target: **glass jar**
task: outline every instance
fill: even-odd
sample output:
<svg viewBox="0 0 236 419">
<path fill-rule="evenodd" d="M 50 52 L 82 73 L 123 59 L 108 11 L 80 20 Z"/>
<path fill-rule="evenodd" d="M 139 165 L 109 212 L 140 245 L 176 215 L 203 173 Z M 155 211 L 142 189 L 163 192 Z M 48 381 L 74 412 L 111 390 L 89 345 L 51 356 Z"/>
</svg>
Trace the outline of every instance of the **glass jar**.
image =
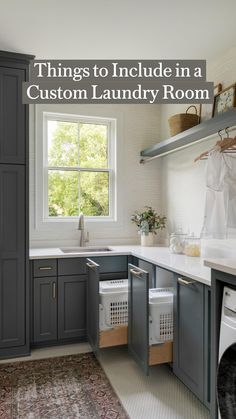
<svg viewBox="0 0 236 419">
<path fill-rule="evenodd" d="M 185 242 L 185 248 L 184 252 L 186 256 L 195 257 L 200 257 L 201 251 L 201 249 L 200 238 L 193 235 L 186 237 Z"/>
<path fill-rule="evenodd" d="M 185 246 L 185 242 L 186 234 L 182 233 L 182 230 L 180 230 L 176 232 L 171 234 L 170 239 L 170 249 L 171 253 L 178 254 L 183 254 L 184 252 Z"/>
</svg>

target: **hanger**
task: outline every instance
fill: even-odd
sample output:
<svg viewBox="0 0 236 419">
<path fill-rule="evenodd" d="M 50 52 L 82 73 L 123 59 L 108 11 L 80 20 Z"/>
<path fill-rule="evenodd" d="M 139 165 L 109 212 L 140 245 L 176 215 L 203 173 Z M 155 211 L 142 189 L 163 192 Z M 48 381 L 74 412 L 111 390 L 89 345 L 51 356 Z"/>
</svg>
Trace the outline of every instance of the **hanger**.
<svg viewBox="0 0 236 419">
<path fill-rule="evenodd" d="M 229 135 L 228 128 L 224 128 L 226 129 L 224 130 L 227 136 L 226 138 L 223 138 L 221 132 L 223 130 L 219 130 L 218 133 L 220 140 L 216 142 L 215 146 L 209 150 L 205 152 L 204 152 L 194 159 L 194 162 L 196 162 L 200 160 L 202 160 L 208 156 L 211 151 L 219 151 L 223 153 L 225 152 L 228 153 L 235 153 L 236 151 L 236 136 L 233 138 L 229 137 Z"/>
</svg>

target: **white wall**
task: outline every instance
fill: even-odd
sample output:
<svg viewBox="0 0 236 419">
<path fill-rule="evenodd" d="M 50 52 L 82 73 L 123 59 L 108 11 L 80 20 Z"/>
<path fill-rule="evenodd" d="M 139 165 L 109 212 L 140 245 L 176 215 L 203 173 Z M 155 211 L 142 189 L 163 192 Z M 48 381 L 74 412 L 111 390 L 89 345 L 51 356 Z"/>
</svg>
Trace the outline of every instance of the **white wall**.
<svg viewBox="0 0 236 419">
<path fill-rule="evenodd" d="M 209 149 L 218 139 L 217 134 L 214 138 L 205 140 L 204 142 L 181 151 L 169 155 L 163 158 L 162 165 L 162 206 L 163 212 L 167 215 L 169 222 L 169 231 L 173 232 L 176 228 L 181 227 L 185 230 L 190 230 L 199 235 L 201 229 L 204 209 L 205 191 L 205 183 L 204 174 L 206 165 L 206 161 L 201 161 L 197 163 L 193 162 L 194 158 L 204 151 Z M 236 82 L 236 46 L 213 61 L 207 63 L 208 81 L 214 81 L 215 84 L 222 83 L 224 88 L 235 82 Z M 186 110 L 187 106 L 166 105 L 161 107 L 161 139 L 168 138 L 169 136 L 168 118 L 169 116 Z"/>
<path fill-rule="evenodd" d="M 30 241 L 32 247 L 39 247 L 45 245 L 51 246 L 74 245 L 78 243 L 79 233 L 76 229 L 77 223 L 47 223 L 37 222 L 37 212 L 36 203 L 37 183 L 35 177 L 35 141 L 42 141 L 42 126 L 40 117 L 43 111 L 110 117 L 118 118 L 118 136 L 117 140 L 118 156 L 118 222 L 88 223 L 86 227 L 90 233 L 90 244 L 104 243 L 109 244 L 138 242 L 139 238 L 135 226 L 130 223 L 130 214 L 146 205 L 154 206 L 157 210 L 161 210 L 161 162 L 142 166 L 139 163 L 141 150 L 156 143 L 160 135 L 160 106 L 153 105 L 37 105 L 36 110 L 31 106 L 30 129 Z"/>
</svg>

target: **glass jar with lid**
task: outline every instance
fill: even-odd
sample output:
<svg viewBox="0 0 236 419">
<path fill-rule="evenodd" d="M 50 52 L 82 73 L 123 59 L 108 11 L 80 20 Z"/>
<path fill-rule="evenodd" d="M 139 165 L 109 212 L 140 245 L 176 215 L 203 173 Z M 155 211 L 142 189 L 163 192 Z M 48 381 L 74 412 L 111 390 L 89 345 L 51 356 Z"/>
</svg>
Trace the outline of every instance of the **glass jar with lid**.
<svg viewBox="0 0 236 419">
<path fill-rule="evenodd" d="M 190 234 L 192 235 L 187 236 L 185 240 L 185 247 L 184 252 L 186 256 L 196 257 L 200 257 L 201 253 L 201 245 L 200 238 L 195 236 L 193 235 L 195 234 Z"/>
<path fill-rule="evenodd" d="M 170 235 L 170 249 L 171 253 L 178 254 L 183 254 L 185 249 L 185 242 L 186 234 L 183 233 L 181 229 L 180 229 Z"/>
</svg>

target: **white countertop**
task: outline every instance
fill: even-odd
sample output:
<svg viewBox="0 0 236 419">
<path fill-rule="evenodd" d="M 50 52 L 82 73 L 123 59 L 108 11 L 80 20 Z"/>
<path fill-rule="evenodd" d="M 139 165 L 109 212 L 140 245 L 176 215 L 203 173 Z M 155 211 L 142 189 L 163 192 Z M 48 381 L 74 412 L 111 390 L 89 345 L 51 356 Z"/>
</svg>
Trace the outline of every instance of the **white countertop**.
<svg viewBox="0 0 236 419">
<path fill-rule="evenodd" d="M 233 258 L 215 258 L 213 259 L 208 259 L 204 261 L 204 265 L 209 268 L 236 276 L 236 258 L 232 259 Z"/>
<path fill-rule="evenodd" d="M 106 246 L 113 250 L 111 251 L 94 253 L 96 252 L 88 252 L 81 254 L 64 253 L 58 248 L 48 248 L 30 249 L 30 259 L 66 258 L 79 257 L 105 256 L 124 255 L 132 255 L 158 266 L 203 283 L 207 285 L 211 285 L 211 271 L 209 267 L 205 266 L 202 258 L 194 257 L 190 257 L 183 255 L 172 254 L 168 247 L 143 247 L 135 245 L 115 246 Z M 236 269 L 236 262 L 235 264 L 235 271 Z"/>
</svg>

